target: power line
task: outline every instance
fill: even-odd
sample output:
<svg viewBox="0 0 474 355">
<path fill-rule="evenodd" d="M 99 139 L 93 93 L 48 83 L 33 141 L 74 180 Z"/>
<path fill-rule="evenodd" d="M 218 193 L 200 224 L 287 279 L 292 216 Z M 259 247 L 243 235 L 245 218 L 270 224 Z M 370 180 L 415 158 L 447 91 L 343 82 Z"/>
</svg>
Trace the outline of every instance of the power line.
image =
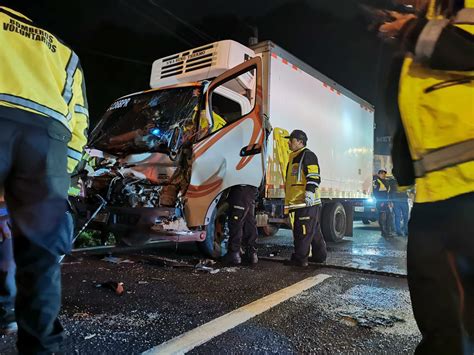
<svg viewBox="0 0 474 355">
<path fill-rule="evenodd" d="M 132 63 L 142 65 L 151 66 L 152 64 L 148 62 L 138 60 L 125 57 L 118 56 L 107 53 L 102 52 L 95 50 L 84 48 L 86 49 L 83 49 L 84 52 L 89 53 L 96 55 L 110 58 L 118 60 Z"/>
<path fill-rule="evenodd" d="M 215 38 L 202 31 L 193 25 L 179 17 L 161 5 L 155 2 L 157 1 L 153 0 L 149 0 L 149 3 L 158 8 L 177 21 L 183 25 L 189 28 L 194 33 L 203 39 L 207 41 L 215 41 Z"/>
</svg>

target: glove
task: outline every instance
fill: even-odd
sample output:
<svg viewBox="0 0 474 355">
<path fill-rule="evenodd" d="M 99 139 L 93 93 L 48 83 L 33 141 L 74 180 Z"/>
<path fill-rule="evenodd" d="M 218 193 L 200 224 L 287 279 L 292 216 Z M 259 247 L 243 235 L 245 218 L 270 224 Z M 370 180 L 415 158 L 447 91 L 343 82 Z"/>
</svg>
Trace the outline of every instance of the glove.
<svg viewBox="0 0 474 355">
<path fill-rule="evenodd" d="M 306 206 L 312 206 L 316 204 L 316 194 L 312 192 L 308 191 L 306 191 L 305 194 L 305 200 Z"/>
<path fill-rule="evenodd" d="M 12 237 L 11 233 L 11 229 L 10 222 L 8 215 L 0 215 L 0 243 L 1 243 L 6 239 L 8 239 Z"/>
</svg>

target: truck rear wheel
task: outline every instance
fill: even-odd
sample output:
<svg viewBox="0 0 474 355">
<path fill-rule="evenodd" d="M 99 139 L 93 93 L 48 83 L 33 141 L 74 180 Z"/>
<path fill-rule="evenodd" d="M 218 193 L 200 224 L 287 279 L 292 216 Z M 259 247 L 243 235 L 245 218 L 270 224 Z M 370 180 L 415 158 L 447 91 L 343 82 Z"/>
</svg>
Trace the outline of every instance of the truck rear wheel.
<svg viewBox="0 0 474 355">
<path fill-rule="evenodd" d="M 217 259 L 223 256 L 227 253 L 227 247 L 229 235 L 227 224 L 227 220 L 226 205 L 214 209 L 211 215 L 210 221 L 206 228 L 206 237 L 204 241 L 196 242 L 198 248 L 201 253 L 210 258 Z"/>
<path fill-rule="evenodd" d="M 267 225 L 262 227 L 258 227 L 259 236 L 260 235 L 266 237 L 270 237 L 276 235 L 279 230 L 279 229 L 278 225 L 270 224 Z"/>
<path fill-rule="evenodd" d="M 339 242 L 343 240 L 345 234 L 346 228 L 346 219 L 347 219 L 345 210 L 342 204 L 338 202 L 334 202 L 323 205 L 321 223 L 323 235 L 326 241 L 335 242 Z"/>
</svg>

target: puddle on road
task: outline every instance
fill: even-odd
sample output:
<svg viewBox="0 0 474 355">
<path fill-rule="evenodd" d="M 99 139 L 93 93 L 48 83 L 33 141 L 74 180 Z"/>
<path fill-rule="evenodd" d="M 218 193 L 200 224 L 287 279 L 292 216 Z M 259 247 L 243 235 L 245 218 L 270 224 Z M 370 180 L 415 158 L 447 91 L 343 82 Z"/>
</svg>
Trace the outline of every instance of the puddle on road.
<svg viewBox="0 0 474 355">
<path fill-rule="evenodd" d="M 396 289 L 379 287 L 367 285 L 356 285 L 345 292 L 341 296 L 343 303 L 334 310 L 340 321 L 345 324 L 355 326 L 359 326 L 372 328 L 377 331 L 388 334 L 409 335 L 414 335 L 418 333 L 417 327 L 412 314 L 411 305 L 408 291 Z"/>
<path fill-rule="evenodd" d="M 294 302 L 306 302 L 310 308 L 314 307 L 334 320 L 351 327 L 365 327 L 380 333 L 404 336 L 420 336 L 413 316 L 408 289 L 398 286 L 390 286 L 391 280 L 381 282 L 377 280 L 362 278 L 352 278 L 341 277 L 325 283 L 318 289 L 295 298 Z M 348 288 L 344 285 L 351 286 Z"/>
<path fill-rule="evenodd" d="M 357 285 L 347 290 L 342 296 L 343 299 L 349 301 L 353 304 L 365 308 L 370 308 L 383 310 L 404 308 L 411 303 L 407 291 L 365 285 Z"/>
</svg>

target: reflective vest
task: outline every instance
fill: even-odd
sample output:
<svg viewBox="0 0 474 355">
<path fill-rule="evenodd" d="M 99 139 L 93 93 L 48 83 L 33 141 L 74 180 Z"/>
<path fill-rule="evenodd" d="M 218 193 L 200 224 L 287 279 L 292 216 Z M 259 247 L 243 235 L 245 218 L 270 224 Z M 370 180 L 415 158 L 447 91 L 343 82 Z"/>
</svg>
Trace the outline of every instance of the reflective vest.
<svg viewBox="0 0 474 355">
<path fill-rule="evenodd" d="M 12 108 L 25 110 L 60 122 L 71 132 L 72 137 L 69 143 L 68 164 L 68 171 L 72 172 L 81 158 L 83 148 L 87 141 L 88 111 L 83 74 L 77 55 L 56 37 L 47 31 L 35 26 L 31 20 L 23 15 L 13 10 L 0 6 L 0 41 L 1 45 L 0 56 L 0 105 Z"/>
<path fill-rule="evenodd" d="M 307 148 L 303 146 L 300 150 L 290 153 L 288 163 L 286 175 L 285 196 L 285 205 L 289 206 L 290 205 L 305 204 L 305 198 L 306 186 L 309 179 L 313 180 L 312 177 L 317 177 L 318 182 L 320 173 L 318 164 L 311 164 L 306 166 L 307 173 L 305 173 L 304 158 Z M 315 190 L 315 196 L 316 204 L 321 204 L 319 186 L 317 186 Z"/>
<path fill-rule="evenodd" d="M 461 80 L 453 85 L 447 85 L 451 81 L 474 75 L 474 71 L 463 71 L 465 72 L 432 70 L 417 62 L 411 57 L 407 56 L 404 61 L 400 79 L 399 104 L 402 121 L 406 133 L 410 151 L 414 163 L 416 179 L 416 193 L 415 202 L 422 203 L 439 201 L 474 191 L 474 159 L 470 158 L 474 149 L 474 101 L 474 81 Z M 473 23 L 466 23 L 466 16 L 463 16 L 462 24 L 452 21 L 454 25 L 474 35 L 474 28 Z M 430 6 L 429 18 L 437 18 L 433 12 L 433 6 Z M 465 4 L 474 7 L 474 0 Z M 457 16 L 461 18 L 460 11 Z"/>
</svg>

